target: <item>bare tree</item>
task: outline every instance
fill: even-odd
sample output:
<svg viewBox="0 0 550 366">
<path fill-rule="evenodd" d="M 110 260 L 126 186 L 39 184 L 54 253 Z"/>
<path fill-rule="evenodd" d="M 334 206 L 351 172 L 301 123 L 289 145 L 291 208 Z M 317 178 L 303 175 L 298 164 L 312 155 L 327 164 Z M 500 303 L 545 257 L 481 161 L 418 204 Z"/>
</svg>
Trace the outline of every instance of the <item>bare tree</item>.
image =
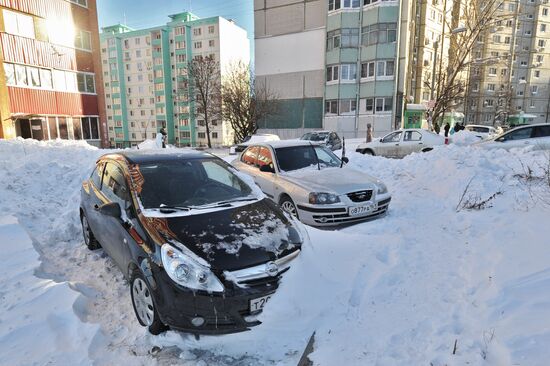
<svg viewBox="0 0 550 366">
<path fill-rule="evenodd" d="M 447 27 L 451 29 L 449 55 L 441 60 L 439 69 L 431 80 L 424 83 L 427 87 L 434 90 L 435 98 L 435 105 L 432 111 L 432 115 L 434 122 L 443 117 L 445 112 L 449 111 L 462 104 L 465 96 L 466 88 L 466 79 L 463 74 L 468 72 L 471 65 L 479 61 L 472 59 L 471 54 L 476 47 L 477 42 L 484 38 L 501 21 L 506 18 L 497 11 L 503 0 L 473 0 L 464 3 L 460 2 L 460 10 L 454 9 L 465 23 L 455 29 L 457 14 L 453 14 L 453 24 L 447 23 Z"/>
<path fill-rule="evenodd" d="M 203 117 L 206 129 L 207 143 L 209 148 L 212 147 L 211 142 L 210 129 L 212 125 L 212 121 L 221 118 L 221 75 L 219 62 L 210 56 L 195 58 L 188 63 L 187 69 L 190 87 L 195 97 L 196 105 L 196 114 Z"/>
<path fill-rule="evenodd" d="M 243 141 L 247 136 L 255 133 L 258 128 L 258 121 L 272 115 L 277 113 L 276 95 L 268 88 L 265 82 L 260 82 L 252 76 L 251 67 L 241 61 L 231 64 L 222 82 L 222 111 L 223 119 L 229 122 L 235 133 L 235 142 L 238 143 Z"/>
</svg>

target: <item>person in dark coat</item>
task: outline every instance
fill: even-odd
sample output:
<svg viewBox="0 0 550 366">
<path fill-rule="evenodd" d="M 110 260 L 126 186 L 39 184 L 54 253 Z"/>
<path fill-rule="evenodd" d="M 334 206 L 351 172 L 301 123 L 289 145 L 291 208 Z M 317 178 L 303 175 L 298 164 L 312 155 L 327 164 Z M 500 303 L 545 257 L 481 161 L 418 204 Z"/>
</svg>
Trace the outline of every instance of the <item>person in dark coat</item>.
<svg viewBox="0 0 550 366">
<path fill-rule="evenodd" d="M 440 127 L 438 123 L 436 122 L 434 122 L 434 130 L 436 134 L 439 134 L 440 132 Z"/>
<path fill-rule="evenodd" d="M 449 135 L 450 128 L 450 124 L 448 123 L 446 123 L 444 127 L 445 137 L 448 137 Z"/>
</svg>

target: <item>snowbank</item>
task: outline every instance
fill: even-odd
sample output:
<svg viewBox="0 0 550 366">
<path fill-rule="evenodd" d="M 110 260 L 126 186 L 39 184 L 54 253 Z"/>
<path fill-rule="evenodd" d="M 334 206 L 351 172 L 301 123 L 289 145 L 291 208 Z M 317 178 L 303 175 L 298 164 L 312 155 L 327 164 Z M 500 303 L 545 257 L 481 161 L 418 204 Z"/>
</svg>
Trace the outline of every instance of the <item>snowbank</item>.
<svg viewBox="0 0 550 366">
<path fill-rule="evenodd" d="M 310 358 L 318 365 L 511 365 L 546 365 L 550 357 L 550 254 L 548 249 L 550 189 L 534 176 L 541 176 L 549 160 L 545 153 L 524 151 L 493 151 L 455 144 L 439 147 L 428 153 L 410 155 L 400 160 L 358 155 L 347 145 L 350 167 L 367 172 L 385 182 L 393 196 L 388 215 L 381 219 L 344 228 L 339 231 L 325 231 L 309 228 L 310 242 L 285 277 L 279 290 L 270 301 L 261 317 L 263 324 L 246 333 L 199 339 L 174 331 L 153 338 L 136 322 L 131 306 L 128 287 L 118 270 L 102 251 L 88 252 L 82 243 L 78 215 L 79 189 L 93 162 L 104 151 L 72 144 L 48 144 L 0 140 L 0 212 L 14 215 L 31 235 L 41 256 L 40 273 L 45 277 L 69 283 L 80 293 L 75 306 L 82 322 L 100 326 L 91 343 L 81 342 L 73 345 L 96 364 L 171 364 L 181 362 L 191 365 L 217 364 L 296 365 L 311 334 L 315 332 L 315 346 Z M 13 299 L 11 308 L 2 306 L 1 319 L 9 318 L 26 305 Z M 64 350 L 64 345 L 55 343 L 43 359 L 46 363 L 49 356 Z M 10 296 L 24 296 L 25 286 L 12 287 Z M 469 210 L 465 206 L 487 201 L 482 210 Z M 150 353 L 154 345 L 163 349 L 154 357 Z M 74 294 L 62 294 L 70 303 L 75 301 Z M 2 251 L 2 262 L 14 260 Z M 2 341 L 0 351 L 4 355 L 8 351 Z"/>
<path fill-rule="evenodd" d="M 481 140 L 478 136 L 477 137 L 475 132 L 470 131 L 466 130 L 462 130 L 458 132 L 457 132 L 452 135 L 451 136 L 451 143 L 455 143 L 454 144 L 463 146 L 468 145 L 481 141 Z"/>
<path fill-rule="evenodd" d="M 0 269 L 0 284 L 2 300 L 0 318 L 0 358 L 3 364 L 10 365 L 48 364 L 67 364 L 76 365 L 93 364 L 86 352 L 98 330 L 98 326 L 82 322 L 77 315 L 82 304 L 79 293 L 72 290 L 68 283 L 56 283 L 51 280 L 39 278 L 35 275 L 41 263 L 38 254 L 34 249 L 31 240 L 15 218 L 10 216 L 0 216 L 0 246 L 2 262 Z"/>
</svg>

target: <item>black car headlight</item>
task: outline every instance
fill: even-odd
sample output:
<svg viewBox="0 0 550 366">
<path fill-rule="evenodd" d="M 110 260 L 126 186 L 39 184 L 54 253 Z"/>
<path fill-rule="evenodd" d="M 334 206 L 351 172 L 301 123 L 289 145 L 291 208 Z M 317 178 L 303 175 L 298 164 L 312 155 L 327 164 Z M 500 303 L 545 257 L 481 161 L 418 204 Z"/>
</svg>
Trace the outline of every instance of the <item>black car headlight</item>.
<svg viewBox="0 0 550 366">
<path fill-rule="evenodd" d="M 309 203 L 312 204 L 331 204 L 335 203 L 340 202 L 340 201 L 339 197 L 335 194 L 322 192 L 314 192 L 309 194 Z"/>
<path fill-rule="evenodd" d="M 224 292 L 224 286 L 220 281 L 211 271 L 207 266 L 199 263 L 190 256 L 183 253 L 169 244 L 164 244 L 161 248 L 161 254 L 162 262 L 166 272 L 171 279 L 178 284 L 191 289 L 202 290 L 209 292 Z"/>
</svg>

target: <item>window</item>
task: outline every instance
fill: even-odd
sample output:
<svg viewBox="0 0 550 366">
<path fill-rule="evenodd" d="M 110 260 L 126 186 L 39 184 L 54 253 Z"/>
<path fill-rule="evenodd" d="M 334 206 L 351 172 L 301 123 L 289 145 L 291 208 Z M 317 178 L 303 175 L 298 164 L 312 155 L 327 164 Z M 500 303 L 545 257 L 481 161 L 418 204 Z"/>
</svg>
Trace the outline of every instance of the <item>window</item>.
<svg viewBox="0 0 550 366">
<path fill-rule="evenodd" d="M 99 121 L 97 117 L 82 117 L 81 120 L 82 127 L 83 139 L 87 140 L 96 139 L 96 140 L 100 138 L 99 135 Z"/>
<path fill-rule="evenodd" d="M 198 138 L 201 139 L 205 139 L 206 137 L 206 136 L 205 132 L 198 132 Z"/>
<path fill-rule="evenodd" d="M 494 106 L 494 100 L 492 99 L 486 99 L 484 104 L 486 104 L 484 105 L 490 107 Z"/>
<path fill-rule="evenodd" d="M 326 70 L 327 75 L 326 76 L 326 81 L 328 82 L 333 81 L 337 81 L 339 78 L 339 65 L 334 65 L 332 66 L 328 66 Z"/>
<path fill-rule="evenodd" d="M 493 67 L 490 67 L 488 71 L 488 74 L 491 76 L 496 76 L 497 72 L 497 68 Z"/>
<path fill-rule="evenodd" d="M 356 100 L 354 99 L 341 99 L 339 103 L 339 113 L 340 115 L 353 114 L 356 112 Z"/>
<path fill-rule="evenodd" d="M 369 62 L 367 63 L 363 63 L 361 66 L 361 78 L 370 78 L 375 76 L 375 62 Z"/>
<path fill-rule="evenodd" d="M 377 71 L 376 76 L 379 77 L 390 77 L 394 76 L 394 61 L 377 61 Z"/>
<path fill-rule="evenodd" d="M 119 167 L 112 163 L 108 163 L 104 172 L 101 190 L 108 199 L 121 205 L 121 209 L 124 209 L 126 206 L 126 202 L 128 198 L 128 192 L 123 172 Z"/>
<path fill-rule="evenodd" d="M 343 64 L 341 65 L 340 66 L 340 79 L 343 81 L 354 81 L 356 78 L 356 64 Z"/>
<path fill-rule="evenodd" d="M 5 32 L 16 35 L 29 38 L 35 38 L 35 29 L 34 24 L 33 17 L 31 16 L 16 12 L 11 11 L 4 9 L 3 12 Z"/>
<path fill-rule="evenodd" d="M 199 26 L 198 28 L 194 28 L 193 31 L 193 35 L 196 36 L 200 36 L 202 32 L 201 28 Z"/>
<path fill-rule="evenodd" d="M 329 0 L 329 11 L 344 9 L 359 8 L 361 4 L 361 0 Z"/>
<path fill-rule="evenodd" d="M 495 84 L 487 84 L 487 90 L 490 91 L 495 91 Z"/>
<path fill-rule="evenodd" d="M 365 46 L 377 44 L 382 43 L 391 43 L 396 42 L 397 32 L 397 23 L 378 23 L 370 26 L 364 27 L 362 29 L 363 36 L 362 41 L 362 45 Z"/>
<path fill-rule="evenodd" d="M 215 45 L 215 40 L 209 40 L 209 47 L 214 47 Z"/>
<path fill-rule="evenodd" d="M 548 8 L 543 8 L 542 13 L 543 16 L 548 16 Z"/>
<path fill-rule="evenodd" d="M 538 47 L 543 48 L 545 47 L 546 41 L 542 39 L 541 39 L 539 40 L 538 41 Z"/>
<path fill-rule="evenodd" d="M 183 26 L 178 26 L 180 27 L 176 27 L 174 30 L 176 36 L 181 35 L 185 35 L 185 27 Z"/>
<path fill-rule="evenodd" d="M 91 33 L 87 31 L 81 30 L 76 30 L 75 33 L 75 37 L 74 44 L 75 48 L 77 48 L 87 50 L 91 50 Z"/>
<path fill-rule="evenodd" d="M 208 33 L 210 34 L 214 34 L 215 32 L 215 27 L 213 26 L 209 26 L 208 29 Z"/>
<path fill-rule="evenodd" d="M 89 93 L 95 93 L 95 76 L 92 74 L 77 73 L 78 92 Z"/>
<path fill-rule="evenodd" d="M 531 93 L 535 95 L 538 93 L 538 87 L 537 85 L 533 85 L 532 87 L 531 85 Z"/>
<path fill-rule="evenodd" d="M 27 72 L 27 77 L 29 86 L 34 87 L 39 87 L 41 86 L 39 69 L 34 67 L 27 66 L 26 68 Z"/>
<path fill-rule="evenodd" d="M 72 3 L 85 7 L 87 7 L 87 0 L 68 0 Z"/>
<path fill-rule="evenodd" d="M 535 78 L 539 78 L 540 76 L 540 72 L 539 70 L 535 70 L 534 72 L 534 76 Z"/>
<path fill-rule="evenodd" d="M 402 139 L 401 138 L 402 131 L 398 131 L 389 134 L 382 138 L 381 142 L 384 143 L 398 142 Z"/>
<path fill-rule="evenodd" d="M 326 100 L 325 103 L 325 114 L 338 114 L 338 101 L 336 100 Z"/>
<path fill-rule="evenodd" d="M 142 57 L 142 53 L 141 50 L 137 50 L 136 49 L 135 54 L 137 58 L 141 58 Z"/>
<path fill-rule="evenodd" d="M 197 49 L 202 48 L 202 42 L 200 41 L 198 41 L 194 43 L 194 48 Z"/>
<path fill-rule="evenodd" d="M 419 132 L 415 131 L 406 131 L 404 132 L 403 141 L 420 141 L 422 140 L 422 136 Z"/>
<path fill-rule="evenodd" d="M 546 32 L 546 24 L 540 24 L 540 31 L 542 32 Z"/>
<path fill-rule="evenodd" d="M 372 98 L 367 98 L 366 101 L 366 111 L 372 113 L 374 109 L 374 99 Z"/>
<path fill-rule="evenodd" d="M 391 97 L 385 97 L 381 98 L 375 98 L 375 111 L 376 113 L 381 112 L 388 112 L 392 111 L 393 103 L 393 98 Z"/>
<path fill-rule="evenodd" d="M 186 47 L 185 41 L 176 41 L 175 44 L 175 49 L 185 49 Z"/>
<path fill-rule="evenodd" d="M 16 85 L 21 86 L 27 86 L 29 85 L 28 80 L 28 78 L 25 66 L 16 64 L 14 67 L 15 67 L 16 82 Z"/>
</svg>

